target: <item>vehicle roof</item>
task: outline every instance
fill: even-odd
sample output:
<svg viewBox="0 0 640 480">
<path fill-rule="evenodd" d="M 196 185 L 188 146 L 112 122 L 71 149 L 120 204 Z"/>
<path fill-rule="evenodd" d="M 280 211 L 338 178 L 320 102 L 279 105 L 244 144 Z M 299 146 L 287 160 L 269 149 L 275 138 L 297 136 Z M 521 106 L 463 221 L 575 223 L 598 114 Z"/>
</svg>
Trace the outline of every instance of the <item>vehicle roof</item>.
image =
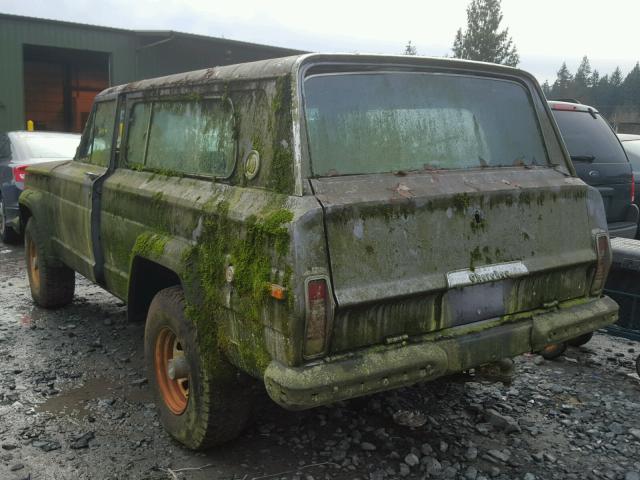
<svg viewBox="0 0 640 480">
<path fill-rule="evenodd" d="M 247 80 L 255 80 L 289 75 L 297 71 L 304 65 L 312 63 L 344 63 L 426 67 L 452 68 L 463 70 L 475 70 L 481 72 L 525 77 L 535 82 L 534 77 L 527 72 L 511 67 L 489 63 L 447 58 L 437 58 L 401 55 L 363 54 L 324 54 L 312 53 L 257 61 L 225 66 L 218 66 L 204 69 L 137 81 L 127 84 L 111 87 L 100 93 L 95 99 L 98 100 L 113 96 L 121 92 L 204 84 L 222 81 Z"/>
<path fill-rule="evenodd" d="M 597 109 L 591 106 L 583 104 L 564 101 L 548 100 L 548 103 L 552 109 L 560 110 L 565 111 L 590 112 L 599 113 Z M 553 108 L 555 107 L 561 107 L 559 108 Z"/>
<path fill-rule="evenodd" d="M 617 135 L 621 142 L 630 141 L 640 141 L 640 135 L 634 134 L 617 134 Z"/>
</svg>

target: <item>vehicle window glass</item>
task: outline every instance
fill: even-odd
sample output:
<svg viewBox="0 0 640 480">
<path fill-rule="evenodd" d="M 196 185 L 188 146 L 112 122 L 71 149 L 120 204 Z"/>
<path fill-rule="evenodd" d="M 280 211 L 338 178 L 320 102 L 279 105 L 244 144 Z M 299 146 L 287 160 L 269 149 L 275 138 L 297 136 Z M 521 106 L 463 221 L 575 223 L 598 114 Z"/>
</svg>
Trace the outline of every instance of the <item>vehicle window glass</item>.
<svg viewBox="0 0 640 480">
<path fill-rule="evenodd" d="M 634 140 L 630 141 L 626 141 L 622 143 L 627 153 L 629 160 L 632 164 L 635 171 L 640 170 L 640 140 Z"/>
<path fill-rule="evenodd" d="M 145 138 L 144 117 L 149 115 L 143 106 L 137 107 L 133 113 L 133 131 L 129 136 L 127 148 L 129 163 L 143 163 L 147 168 L 169 170 L 189 174 L 227 177 L 232 173 L 235 156 L 234 123 L 231 105 L 216 99 L 207 99 L 200 101 L 161 101 L 153 102 L 149 132 L 149 139 Z M 146 154 L 140 154 L 146 141 Z"/>
<path fill-rule="evenodd" d="M 116 101 L 110 101 L 97 104 L 93 126 L 93 137 L 89 162 L 95 165 L 107 167 L 110 161 L 111 149 L 115 119 L 115 113 Z"/>
<path fill-rule="evenodd" d="M 19 136 L 17 141 L 20 143 L 21 149 L 26 157 L 30 159 L 41 159 L 45 158 L 58 159 L 72 159 L 75 155 L 80 139 L 80 135 L 66 134 L 43 134 L 37 133 L 35 134 L 24 134 Z"/>
<path fill-rule="evenodd" d="M 381 72 L 377 73 L 318 75 L 307 78 L 304 84 L 305 108 L 312 166 L 315 176 L 338 175 L 431 169 L 446 169 L 549 164 L 533 108 L 525 88 L 514 82 L 469 76 L 403 72 Z"/>
<path fill-rule="evenodd" d="M 146 146 L 150 112 L 151 112 L 151 103 L 136 103 L 133 107 L 130 115 L 129 120 L 126 154 L 126 160 L 128 164 L 136 164 L 143 165 Z"/>
<path fill-rule="evenodd" d="M 593 163 L 622 163 L 627 161 L 623 150 L 616 136 L 604 119 L 598 114 L 594 116 L 587 112 L 552 110 L 553 112 L 570 155 L 574 157 L 594 157 Z"/>
</svg>

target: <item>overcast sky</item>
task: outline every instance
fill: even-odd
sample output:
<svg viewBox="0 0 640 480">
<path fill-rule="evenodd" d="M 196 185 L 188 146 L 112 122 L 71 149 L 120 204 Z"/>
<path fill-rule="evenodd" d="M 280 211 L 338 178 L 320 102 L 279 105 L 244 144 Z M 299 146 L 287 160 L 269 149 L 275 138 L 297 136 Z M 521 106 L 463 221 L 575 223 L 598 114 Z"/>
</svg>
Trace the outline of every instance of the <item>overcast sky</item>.
<svg viewBox="0 0 640 480">
<path fill-rule="evenodd" d="M 122 28 L 175 30 L 312 51 L 402 53 L 407 40 L 412 40 L 420 55 L 441 56 L 449 54 L 456 30 L 466 24 L 466 7 L 469 0 L 409 1 L 383 2 L 335 0 L 309 2 L 276 0 L 227 0 L 223 1 L 189 0 L 0 0 L 0 12 L 56 19 Z M 612 0 L 597 3 L 599 7 L 591 7 L 595 2 L 575 0 L 503 0 L 503 27 L 507 26 L 521 56 L 520 67 L 533 72 L 541 82 L 548 79 L 552 82 L 561 63 L 565 60 L 573 73 L 583 55 L 588 55 L 592 65 L 602 74 L 610 73 L 618 64 L 626 74 L 640 58 L 640 0 Z"/>
</svg>

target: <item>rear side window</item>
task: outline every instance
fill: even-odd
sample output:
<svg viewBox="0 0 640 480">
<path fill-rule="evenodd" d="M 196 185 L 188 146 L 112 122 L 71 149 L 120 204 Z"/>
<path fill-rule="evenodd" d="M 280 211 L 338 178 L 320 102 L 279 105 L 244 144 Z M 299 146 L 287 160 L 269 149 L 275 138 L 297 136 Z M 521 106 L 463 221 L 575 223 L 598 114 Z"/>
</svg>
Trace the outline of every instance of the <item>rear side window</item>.
<svg viewBox="0 0 640 480">
<path fill-rule="evenodd" d="M 174 171 L 187 174 L 221 177 L 229 177 L 233 171 L 235 158 L 234 119 L 231 104 L 218 99 L 205 99 L 184 101 L 177 100 L 148 102 L 135 104 L 131 112 L 127 145 L 127 161 L 129 165 L 136 164 L 152 169 Z"/>
<path fill-rule="evenodd" d="M 595 163 L 626 163 L 627 159 L 622 147 L 615 134 L 603 118 L 598 114 L 593 115 L 589 112 L 552 110 L 555 117 L 568 150 L 571 157 L 591 160 Z"/>
<path fill-rule="evenodd" d="M 318 75 L 308 77 L 304 84 L 305 110 L 312 168 L 316 176 L 339 175 L 432 169 L 450 169 L 549 164 L 533 107 L 526 90 L 518 83 L 497 79 L 459 75 L 410 72 L 379 72 Z"/>
</svg>

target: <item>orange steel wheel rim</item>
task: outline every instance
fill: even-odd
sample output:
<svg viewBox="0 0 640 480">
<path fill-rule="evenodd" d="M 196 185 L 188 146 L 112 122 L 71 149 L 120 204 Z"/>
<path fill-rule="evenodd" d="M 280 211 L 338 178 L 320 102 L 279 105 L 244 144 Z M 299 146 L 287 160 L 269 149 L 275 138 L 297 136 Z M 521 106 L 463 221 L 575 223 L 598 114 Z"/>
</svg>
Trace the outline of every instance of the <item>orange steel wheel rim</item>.
<svg viewBox="0 0 640 480">
<path fill-rule="evenodd" d="M 189 377 L 176 378 L 172 379 L 169 375 L 169 361 L 180 357 L 184 357 L 184 351 L 180 342 L 173 331 L 166 327 L 161 330 L 156 339 L 154 360 L 156 377 L 159 390 L 162 397 L 166 405 L 173 414 L 178 415 L 182 414 L 187 408 L 189 395 Z"/>
<path fill-rule="evenodd" d="M 28 267 L 30 271 L 31 275 L 31 280 L 36 290 L 39 290 L 40 283 L 39 262 L 38 255 L 35 243 L 30 239 L 28 246 L 28 253 L 29 263 Z"/>
</svg>

